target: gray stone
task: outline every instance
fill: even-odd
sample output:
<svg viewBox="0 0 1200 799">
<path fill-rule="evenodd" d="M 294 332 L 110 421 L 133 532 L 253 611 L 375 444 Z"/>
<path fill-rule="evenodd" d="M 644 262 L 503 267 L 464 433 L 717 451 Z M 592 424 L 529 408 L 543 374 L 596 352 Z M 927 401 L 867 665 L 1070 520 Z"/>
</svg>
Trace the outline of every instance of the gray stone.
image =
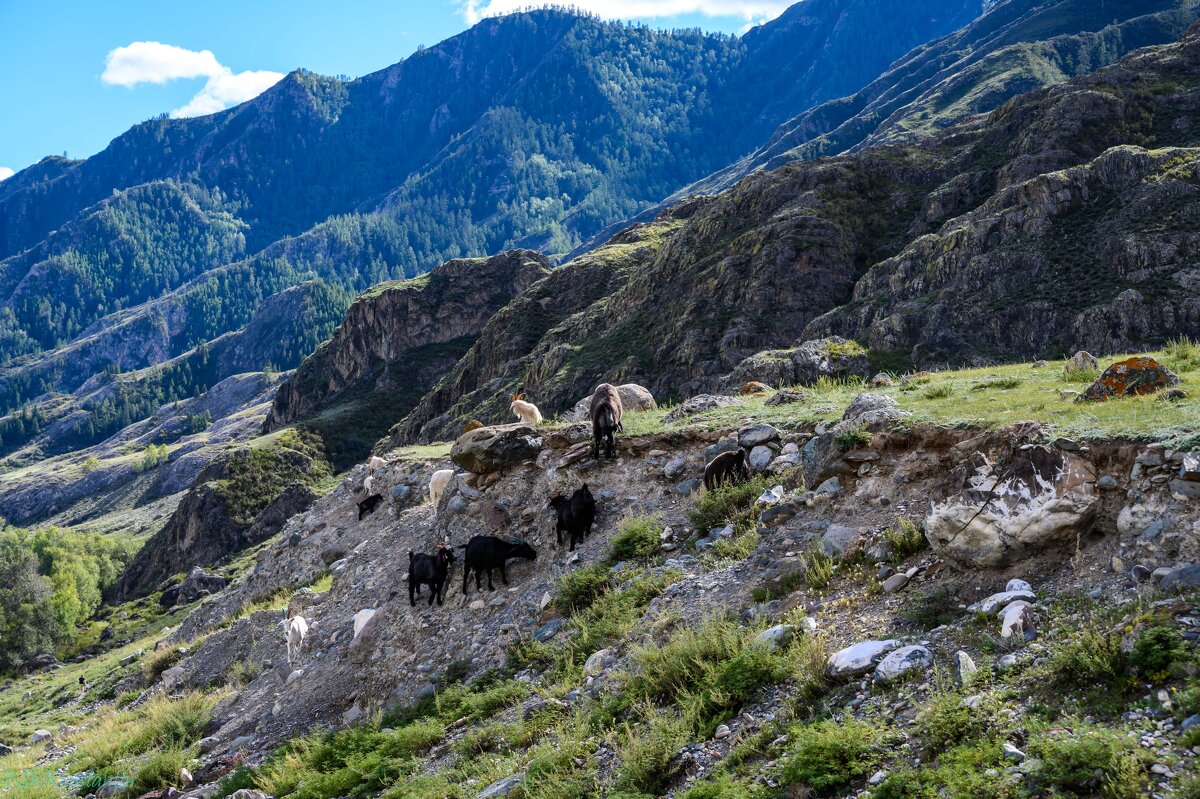
<svg viewBox="0 0 1200 799">
<path fill-rule="evenodd" d="M 43 729 L 36 729 L 30 737 L 30 744 L 33 745 L 50 742 L 52 739 L 52 734 L 50 731 Z"/>
<path fill-rule="evenodd" d="M 1097 481 L 1097 486 L 1099 489 L 1109 491 L 1118 489 L 1120 486 L 1119 482 L 1115 476 L 1107 474 L 1100 477 Z"/>
<path fill-rule="evenodd" d="M 752 470 L 758 472 L 765 470 L 770 464 L 774 456 L 773 451 L 768 447 L 764 445 L 760 445 L 754 447 L 750 452 L 748 460 L 749 465 Z"/>
<path fill-rule="evenodd" d="M 786 647 L 794 637 L 794 626 L 787 624 L 779 624 L 762 631 L 753 639 L 753 643 L 763 645 L 772 651 Z"/>
<path fill-rule="evenodd" d="M 779 431 L 770 424 L 759 424 L 739 431 L 738 443 L 742 448 L 751 449 L 779 439 Z"/>
<path fill-rule="evenodd" d="M 1141 564 L 1135 564 L 1130 571 L 1130 578 L 1136 583 L 1140 583 L 1145 582 L 1151 579 L 1153 573 L 1151 569 Z"/>
<path fill-rule="evenodd" d="M 606 648 L 597 651 L 588 657 L 584 665 L 584 671 L 586 676 L 593 677 L 597 676 L 603 672 L 613 661 L 613 653 L 611 649 Z"/>
<path fill-rule="evenodd" d="M 537 629 L 533 634 L 534 640 L 543 643 L 552 639 L 566 624 L 566 619 L 554 619 L 547 622 Z"/>
<path fill-rule="evenodd" d="M 496 471 L 535 459 L 542 446 L 542 439 L 531 426 L 520 423 L 479 428 L 468 432 L 457 439 L 451 449 L 450 458 L 459 467 L 478 475 Z"/>
<path fill-rule="evenodd" d="M 1026 754 L 1010 743 L 1006 742 L 1002 744 L 1002 752 L 1004 757 L 1011 761 L 1019 763 L 1026 759 Z"/>
<path fill-rule="evenodd" d="M 832 524 L 823 535 L 821 541 L 821 546 L 824 552 L 832 557 L 844 557 L 851 553 L 861 545 L 862 536 L 858 529 L 842 525 Z"/>
<path fill-rule="evenodd" d="M 907 573 L 902 572 L 893 574 L 884 581 L 882 586 L 885 593 L 896 593 L 906 586 L 910 579 Z"/>
<path fill-rule="evenodd" d="M 885 684 L 893 682 L 911 673 L 918 671 L 924 671 L 933 666 L 933 656 L 929 649 L 920 645 L 909 645 L 894 650 L 890 652 L 880 660 L 873 673 L 873 679 L 877 682 Z"/>
<path fill-rule="evenodd" d="M 1178 568 L 1163 578 L 1159 588 L 1165 592 L 1175 592 L 1194 589 L 1200 586 L 1200 564 L 1194 564 Z"/>
<path fill-rule="evenodd" d="M 1027 581 L 1017 578 L 1013 578 L 1008 581 L 1006 585 L 1005 591 L 1008 592 L 1022 591 L 1032 593 L 1034 588 Z"/>
<path fill-rule="evenodd" d="M 668 462 L 664 467 L 664 476 L 670 480 L 676 480 L 683 474 L 686 469 L 686 460 L 682 457 L 675 457 Z"/>
<path fill-rule="evenodd" d="M 836 679 L 849 679 L 871 672 L 884 656 L 901 646 L 901 642 L 893 639 L 888 640 L 874 640 L 861 642 L 833 653 L 827 660 L 827 672 L 830 677 Z"/>
<path fill-rule="evenodd" d="M 656 402 L 650 391 L 644 387 L 633 383 L 629 383 L 616 386 L 625 413 L 654 410 L 658 407 Z M 576 403 L 572 411 L 572 421 L 585 421 L 589 420 L 590 407 L 592 395 L 590 394 Z"/>
<path fill-rule="evenodd" d="M 500 797 L 506 796 L 523 784 L 524 780 L 524 774 L 516 774 L 504 778 L 493 783 L 477 794 L 477 799 L 497 799 Z"/>
<path fill-rule="evenodd" d="M 396 485 L 391 488 L 391 497 L 394 502 L 406 502 L 412 494 L 412 489 L 409 485 L 401 483 Z"/>
<path fill-rule="evenodd" d="M 790 389 L 782 389 L 766 400 L 765 406 L 779 406 L 800 403 L 806 401 L 810 396 L 808 392 Z"/>
<path fill-rule="evenodd" d="M 1200 482 L 1189 480 L 1175 479 L 1169 482 L 1169 488 L 1172 494 L 1184 497 L 1186 499 L 1200 499 Z"/>
<path fill-rule="evenodd" d="M 694 493 L 699 490 L 702 484 L 701 480 L 697 478 L 691 478 L 676 484 L 675 490 L 678 494 L 685 495 L 689 495 Z"/>
<path fill-rule="evenodd" d="M 954 653 L 954 663 L 953 665 L 955 681 L 961 686 L 969 686 L 977 676 L 978 668 L 974 661 L 967 652 L 959 650 Z"/>
<path fill-rule="evenodd" d="M 1179 474 L 1181 480 L 1196 482 L 1200 482 L 1200 452 L 1189 452 L 1183 454 L 1183 458 Z"/>
<path fill-rule="evenodd" d="M 664 418 L 664 422 L 670 424 L 690 416 L 725 407 L 746 404 L 743 400 L 735 397 L 723 395 L 702 394 L 690 398 L 668 412 Z"/>
<path fill-rule="evenodd" d="M 1020 590 L 1016 591 L 1007 591 L 995 594 L 968 606 L 968 612 L 977 613 L 992 613 L 1017 600 L 1032 602 L 1036 600 L 1036 595 L 1031 591 Z"/>
</svg>

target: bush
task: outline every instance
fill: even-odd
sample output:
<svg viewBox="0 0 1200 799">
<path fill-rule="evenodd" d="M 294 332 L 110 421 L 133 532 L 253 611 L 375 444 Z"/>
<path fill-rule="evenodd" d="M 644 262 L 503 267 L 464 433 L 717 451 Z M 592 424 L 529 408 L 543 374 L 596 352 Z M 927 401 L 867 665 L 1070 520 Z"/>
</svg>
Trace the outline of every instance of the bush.
<svg viewBox="0 0 1200 799">
<path fill-rule="evenodd" d="M 872 439 L 872 435 L 868 431 L 861 429 L 855 429 L 840 433 L 836 436 L 835 441 L 840 452 L 845 452 L 870 446 Z"/>
<path fill-rule="evenodd" d="M 688 727 L 678 718 L 663 714 L 651 716 L 647 723 L 635 729 L 627 725 L 618 740 L 617 749 L 620 765 L 614 784 L 615 792 L 627 792 L 660 796 L 674 780 L 678 766 L 672 767 L 672 762 L 680 750 L 690 739 Z"/>
<path fill-rule="evenodd" d="M 882 760 L 883 746 L 891 739 L 883 728 L 863 720 L 848 717 L 843 719 L 830 719 L 792 729 L 793 744 L 780 763 L 779 778 L 784 785 L 806 785 L 819 795 L 828 795 L 833 790 L 849 784 L 873 772 Z"/>
<path fill-rule="evenodd" d="M 141 671 L 147 684 L 151 684 L 158 680 L 164 671 L 172 667 L 182 659 L 183 655 L 181 651 L 182 645 L 174 644 L 152 651 L 145 655 L 141 663 Z"/>
<path fill-rule="evenodd" d="M 727 774 L 722 774 L 714 779 L 694 786 L 682 793 L 676 795 L 683 799 L 751 799 L 753 794 L 747 786 L 736 781 Z"/>
<path fill-rule="evenodd" d="M 1136 755 L 1132 744 L 1122 740 L 1118 733 L 1098 727 L 1079 725 L 1071 734 L 1043 735 L 1031 740 L 1026 750 L 1044 761 L 1045 766 L 1040 776 L 1047 786 L 1079 795 L 1093 795 L 1102 784 L 1108 789 L 1104 792 L 1116 799 L 1122 799 L 1129 795 L 1126 789 L 1131 781 L 1129 762 L 1123 762 L 1130 755 Z M 1146 783 L 1139 767 L 1135 768 L 1134 782 Z M 1147 794 L 1139 792 L 1131 795 L 1139 797 Z M 1098 779 L 1096 775 L 1099 770 L 1104 776 Z"/>
<path fill-rule="evenodd" d="M 922 395 L 926 398 L 932 400 L 946 399 L 953 395 L 953 390 L 951 386 L 947 385 L 940 385 L 928 388 Z"/>
<path fill-rule="evenodd" d="M 902 560 L 928 547 L 928 542 L 926 538 L 923 523 L 916 522 L 906 517 L 902 517 L 897 520 L 897 527 L 884 529 L 883 540 L 890 545 L 897 558 Z"/>
<path fill-rule="evenodd" d="M 180 770 L 186 767 L 189 759 L 184 751 L 176 747 L 151 754 L 136 772 L 132 781 L 126 790 L 126 796 L 138 797 L 148 792 L 178 784 Z"/>
<path fill-rule="evenodd" d="M 967 706 L 958 692 L 950 690 L 942 690 L 931 697 L 916 717 L 914 726 L 928 753 L 932 755 L 945 751 L 961 744 L 992 740 L 1005 735 L 1007 727 L 989 702 L 982 700 L 973 707 Z"/>
<path fill-rule="evenodd" d="M 714 528 L 718 528 L 730 523 L 744 531 L 748 527 L 753 527 L 753 511 L 756 500 L 763 492 L 772 488 L 772 478 L 768 476 L 757 476 L 742 484 L 721 486 L 711 491 L 705 490 L 698 498 L 689 514 L 689 519 L 694 529 L 703 534 Z"/>
<path fill-rule="evenodd" d="M 558 578 L 557 593 L 554 602 L 555 606 L 568 613 L 574 613 L 589 608 L 604 593 L 608 590 L 609 570 L 604 564 L 596 563 L 567 573 Z"/>
<path fill-rule="evenodd" d="M 834 565 L 833 558 L 824 551 L 819 545 L 814 545 L 804 557 L 805 571 L 805 581 L 812 590 L 820 590 L 826 588 L 832 580 Z"/>
<path fill-rule="evenodd" d="M 1162 682 L 1169 676 L 1172 665 L 1185 651 L 1180 633 L 1174 627 L 1159 624 L 1146 628 L 1140 633 L 1128 657 L 1130 663 L 1144 679 L 1153 682 Z"/>
<path fill-rule="evenodd" d="M 661 534 L 665 528 L 657 515 L 626 516 L 618 525 L 618 530 L 611 540 L 608 561 L 614 563 L 649 558 L 661 552 Z"/>
</svg>

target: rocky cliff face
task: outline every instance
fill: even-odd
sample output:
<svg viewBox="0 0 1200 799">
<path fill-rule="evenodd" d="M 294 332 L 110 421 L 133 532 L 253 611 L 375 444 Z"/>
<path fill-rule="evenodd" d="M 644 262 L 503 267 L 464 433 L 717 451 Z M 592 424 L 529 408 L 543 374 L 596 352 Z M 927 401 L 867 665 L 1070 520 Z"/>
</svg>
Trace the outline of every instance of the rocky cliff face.
<svg viewBox="0 0 1200 799">
<path fill-rule="evenodd" d="M 338 457 L 352 463 L 364 456 L 370 445 L 387 430 L 388 423 L 402 417 L 442 378 L 475 341 L 496 312 L 535 283 L 550 274 L 550 263 L 543 255 L 519 249 L 486 259 L 469 259 L 446 262 L 421 279 L 378 286 L 352 304 L 343 323 L 328 341 L 281 386 L 263 428 L 268 432 L 319 413 L 325 418 L 311 422 L 314 428 L 322 431 L 328 446 L 337 447 Z M 357 448 L 344 445 L 346 432 L 361 444 Z M 343 431 L 337 422 L 343 419 L 354 429 Z"/>
<path fill-rule="evenodd" d="M 913 145 L 876 147 L 838 158 L 790 164 L 752 175 L 717 197 L 690 201 L 557 270 L 555 286 L 590 286 L 594 291 L 531 338 L 528 302 L 553 303 L 559 298 L 521 297 L 495 317 L 458 367 L 393 432 L 391 443 L 447 437 L 471 417 L 496 423 L 505 416 L 498 398 L 519 387 L 549 415 L 567 408 L 602 380 L 640 382 L 667 399 L 714 389 L 748 356 L 836 333 L 869 344 L 878 363 L 899 366 L 1050 356 L 1083 348 L 1105 353 L 1153 346 L 1174 335 L 1200 335 L 1190 260 L 1196 245 L 1189 222 L 1197 183 L 1191 163 L 1200 134 L 1195 75 L 1200 66 L 1200 35 L 1192 33 L 1179 43 L 1144 50 L 1092 76 L 1020 97 L 995 111 Z M 607 269 L 617 277 L 600 295 L 586 273 Z M 523 351 L 512 341 L 530 341 Z"/>
</svg>

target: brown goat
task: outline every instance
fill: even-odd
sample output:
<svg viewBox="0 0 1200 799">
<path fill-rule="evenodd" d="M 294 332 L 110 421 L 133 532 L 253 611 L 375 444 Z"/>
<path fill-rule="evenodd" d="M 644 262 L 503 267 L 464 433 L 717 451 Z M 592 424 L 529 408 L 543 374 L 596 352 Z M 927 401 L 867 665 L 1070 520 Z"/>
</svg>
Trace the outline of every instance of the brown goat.
<svg viewBox="0 0 1200 799">
<path fill-rule="evenodd" d="M 601 383 L 592 395 L 590 406 L 590 416 L 593 427 L 593 457 L 599 459 L 601 442 L 603 439 L 608 459 L 615 458 L 615 434 L 619 431 L 623 432 L 622 422 L 623 406 L 617 387 L 607 383 Z"/>
<path fill-rule="evenodd" d="M 721 453 L 714 457 L 707 465 L 704 471 L 704 486 L 710 491 L 726 484 L 737 484 L 749 480 L 751 476 L 750 470 L 747 464 L 745 450 L 739 447 L 735 450 Z"/>
</svg>

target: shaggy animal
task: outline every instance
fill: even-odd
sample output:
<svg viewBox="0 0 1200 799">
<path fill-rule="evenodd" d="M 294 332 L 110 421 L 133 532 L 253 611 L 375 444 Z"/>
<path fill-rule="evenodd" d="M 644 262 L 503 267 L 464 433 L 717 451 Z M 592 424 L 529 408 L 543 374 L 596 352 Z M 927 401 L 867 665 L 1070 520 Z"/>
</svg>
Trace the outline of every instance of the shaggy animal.
<svg viewBox="0 0 1200 799">
<path fill-rule="evenodd" d="M 381 457 L 377 456 L 371 456 L 367 463 L 367 469 L 371 471 L 383 467 L 387 465 L 387 461 Z"/>
<path fill-rule="evenodd" d="M 520 558 L 533 561 L 537 558 L 536 551 L 524 541 L 506 541 L 497 537 L 480 535 L 474 537 L 465 545 L 460 545 L 465 551 L 464 564 L 463 595 L 467 595 L 468 579 L 473 569 L 475 573 L 477 592 L 482 591 L 481 584 L 483 573 L 487 573 L 489 590 L 495 590 L 492 581 L 492 571 L 498 567 L 504 585 L 508 585 L 505 566 L 507 561 L 514 558 Z"/>
<path fill-rule="evenodd" d="M 383 500 L 383 496 L 379 494 L 372 494 L 363 500 L 357 503 L 358 513 L 358 518 L 360 521 L 375 511 L 375 510 Z"/>
<path fill-rule="evenodd" d="M 430 479 L 429 488 L 430 498 L 436 514 L 442 496 L 455 474 L 454 469 L 444 469 L 434 472 Z"/>
<path fill-rule="evenodd" d="M 707 464 L 704 471 L 704 486 L 710 491 L 726 484 L 737 484 L 750 479 L 751 475 L 746 459 L 746 454 L 743 449 L 739 448 L 733 451 L 720 453 Z"/>
<path fill-rule="evenodd" d="M 463 430 L 464 434 L 483 427 L 485 426 L 479 419 L 472 419 L 465 424 Z"/>
<path fill-rule="evenodd" d="M 590 535 L 595 518 L 596 504 L 593 496 L 585 483 L 568 498 L 560 494 L 550 500 L 549 507 L 557 512 L 556 533 L 557 544 L 561 545 L 564 532 L 568 535 L 570 543 L 570 551 L 574 551 L 577 544 L 582 542 L 585 536 Z"/>
<path fill-rule="evenodd" d="M 453 550 L 443 545 L 439 545 L 434 554 L 414 553 L 409 550 L 409 589 L 410 605 L 415 606 L 415 597 L 420 594 L 421 585 L 428 584 L 432 590 L 428 603 L 431 607 L 436 598 L 438 605 L 442 605 L 449 572 L 454 560 Z"/>
<path fill-rule="evenodd" d="M 287 649 L 287 662 L 291 666 L 294 653 L 298 651 L 304 641 L 308 631 L 308 625 L 305 619 L 289 610 L 286 618 L 282 624 L 284 629 Z"/>
<path fill-rule="evenodd" d="M 604 442 L 607 455 L 610 459 L 615 457 L 615 434 L 619 431 L 623 432 L 622 422 L 623 406 L 617 387 L 604 382 L 598 386 L 593 394 L 590 405 L 590 416 L 593 428 L 593 444 L 592 453 L 593 457 L 599 459 L 601 442 Z"/>
<path fill-rule="evenodd" d="M 542 422 L 543 418 L 537 406 L 524 400 L 524 394 L 515 394 L 510 396 L 511 400 L 510 409 L 520 420 L 530 425 L 536 425 Z"/>
<path fill-rule="evenodd" d="M 755 381 L 750 381 L 743 384 L 740 388 L 740 393 L 745 396 L 761 396 L 770 391 L 770 387 L 761 382 Z"/>
</svg>

